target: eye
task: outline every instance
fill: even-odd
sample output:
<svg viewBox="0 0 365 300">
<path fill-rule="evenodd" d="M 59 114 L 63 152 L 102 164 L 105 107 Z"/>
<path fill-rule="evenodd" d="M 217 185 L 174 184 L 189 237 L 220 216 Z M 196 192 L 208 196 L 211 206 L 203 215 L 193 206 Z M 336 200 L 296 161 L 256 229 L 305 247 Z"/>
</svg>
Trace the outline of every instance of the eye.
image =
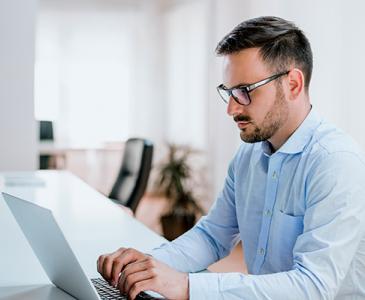
<svg viewBox="0 0 365 300">
<path fill-rule="evenodd" d="M 238 102 L 243 105 L 247 105 L 251 102 L 246 88 L 244 87 L 240 87 L 242 88 L 237 88 L 233 90 L 232 89 L 232 94 L 236 100 Z"/>
<path fill-rule="evenodd" d="M 247 97 L 247 92 L 245 88 L 238 88 L 233 90 L 232 89 L 232 94 L 236 97 L 240 99 L 248 98 Z"/>
</svg>

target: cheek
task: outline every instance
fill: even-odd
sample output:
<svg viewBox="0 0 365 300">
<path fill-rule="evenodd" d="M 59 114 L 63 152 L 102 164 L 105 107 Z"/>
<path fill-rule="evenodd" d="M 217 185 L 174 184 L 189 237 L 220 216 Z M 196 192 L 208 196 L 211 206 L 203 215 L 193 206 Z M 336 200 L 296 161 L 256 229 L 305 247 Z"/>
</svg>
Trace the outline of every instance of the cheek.
<svg viewBox="0 0 365 300">
<path fill-rule="evenodd" d="M 258 89 L 255 94 L 253 92 L 251 104 L 249 106 L 249 115 L 257 125 L 260 125 L 264 120 L 266 116 L 273 108 L 273 107 L 275 100 L 275 93 L 265 93 L 261 91 Z"/>
</svg>

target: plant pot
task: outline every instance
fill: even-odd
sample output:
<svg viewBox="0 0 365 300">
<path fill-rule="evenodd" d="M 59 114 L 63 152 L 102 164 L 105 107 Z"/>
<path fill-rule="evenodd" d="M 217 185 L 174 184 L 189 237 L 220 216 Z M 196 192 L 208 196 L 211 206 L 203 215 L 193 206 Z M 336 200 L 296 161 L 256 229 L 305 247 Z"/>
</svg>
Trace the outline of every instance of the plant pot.
<svg viewBox="0 0 365 300">
<path fill-rule="evenodd" d="M 171 213 L 161 216 L 161 223 L 164 237 L 170 241 L 175 239 L 193 227 L 195 223 L 196 219 L 196 214 L 191 212 L 187 212 L 181 213 L 171 212 Z"/>
</svg>

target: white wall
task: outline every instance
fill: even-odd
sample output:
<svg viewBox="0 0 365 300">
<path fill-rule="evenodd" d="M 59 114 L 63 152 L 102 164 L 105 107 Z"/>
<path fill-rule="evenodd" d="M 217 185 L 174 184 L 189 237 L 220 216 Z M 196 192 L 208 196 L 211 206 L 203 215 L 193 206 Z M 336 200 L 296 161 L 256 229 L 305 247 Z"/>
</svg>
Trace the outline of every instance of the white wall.
<svg viewBox="0 0 365 300">
<path fill-rule="evenodd" d="M 166 106 L 164 96 L 164 90 L 166 86 L 164 79 L 164 62 L 165 48 L 163 47 L 164 39 L 163 19 L 162 15 L 163 9 L 163 2 L 159 0 L 145 0 L 141 1 L 135 1 L 137 5 L 134 14 L 134 22 L 131 30 L 133 38 L 131 40 L 132 49 L 131 64 L 133 67 L 131 71 L 131 84 L 132 96 L 129 103 L 130 107 L 130 136 L 140 136 L 148 138 L 157 143 L 164 141 L 166 126 Z M 158 151 L 154 152 L 158 155 Z"/>
<path fill-rule="evenodd" d="M 34 118 L 33 95 L 34 61 L 34 36 L 37 2 L 36 0 L 1 0 L 0 5 L 0 98 L 0 171 L 9 170 L 30 170 L 35 169 L 37 165 L 36 142 L 37 138 L 36 131 L 36 124 Z"/>
<path fill-rule="evenodd" d="M 166 86 L 165 95 L 167 111 L 167 125 L 166 137 L 171 142 L 176 142 L 182 144 L 188 144 L 197 149 L 206 149 L 207 142 L 206 133 L 206 122 L 207 118 L 206 109 L 206 102 L 207 52 L 206 54 L 208 36 L 207 19 L 207 14 L 205 5 L 205 1 L 186 1 L 169 8 L 169 12 L 166 16 L 164 26 L 166 32 L 165 39 L 165 67 L 166 73 L 165 88 Z M 190 20 L 187 22 L 187 15 Z"/>
<path fill-rule="evenodd" d="M 99 145 L 106 141 L 121 141 L 127 139 L 130 127 L 130 120 L 133 114 L 130 113 L 130 99 L 133 97 L 131 71 L 136 65 L 131 58 L 134 51 L 134 35 L 133 27 L 136 22 L 137 3 L 133 4 L 125 1 L 75 0 L 42 0 L 39 6 L 39 16 L 36 34 L 36 88 L 35 92 L 36 118 L 55 121 L 55 141 L 61 144 L 87 146 Z"/>
</svg>

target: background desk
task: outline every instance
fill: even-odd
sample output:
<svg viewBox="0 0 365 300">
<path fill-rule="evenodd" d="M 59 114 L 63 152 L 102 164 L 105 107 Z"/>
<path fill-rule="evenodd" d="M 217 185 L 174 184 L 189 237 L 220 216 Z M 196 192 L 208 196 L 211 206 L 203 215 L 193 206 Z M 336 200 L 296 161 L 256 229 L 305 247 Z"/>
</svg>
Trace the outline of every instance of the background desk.
<svg viewBox="0 0 365 300">
<path fill-rule="evenodd" d="M 105 195 L 109 194 L 117 176 L 119 171 L 122 159 L 122 155 L 124 150 L 124 143 L 110 143 L 103 145 L 98 145 L 86 147 L 81 145 L 59 143 L 55 142 L 46 142 L 44 141 L 39 143 L 38 147 L 39 155 L 49 157 L 49 169 L 67 170 L 76 175 L 97 190 L 101 192 Z M 108 177 L 104 175 L 108 173 Z"/>
<path fill-rule="evenodd" d="M 98 277 L 96 266 L 96 260 L 100 254 L 112 252 L 122 246 L 136 248 L 142 251 L 148 251 L 164 242 L 165 240 L 136 220 L 123 212 L 119 207 L 104 196 L 94 190 L 82 181 L 68 172 L 64 171 L 36 171 L 38 172 L 10 173 L 0 173 L 0 190 L 48 208 L 52 210 L 67 239 L 84 269 L 89 277 Z M 66 294 L 51 286 L 48 278 L 21 231 L 1 195 L 0 198 L 0 299 L 19 299 L 9 296 L 21 292 L 25 292 L 23 299 L 71 299 Z"/>
</svg>

